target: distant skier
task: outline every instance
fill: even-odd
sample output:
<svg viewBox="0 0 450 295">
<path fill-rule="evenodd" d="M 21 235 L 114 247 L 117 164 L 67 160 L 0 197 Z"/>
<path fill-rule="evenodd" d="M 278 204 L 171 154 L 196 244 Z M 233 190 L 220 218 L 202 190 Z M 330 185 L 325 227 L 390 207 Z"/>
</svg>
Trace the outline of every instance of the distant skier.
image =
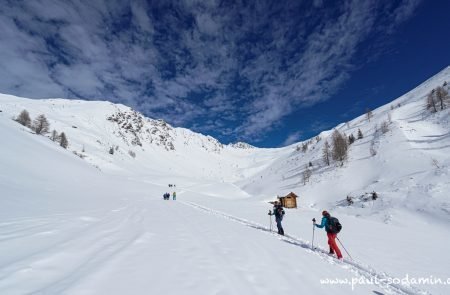
<svg viewBox="0 0 450 295">
<path fill-rule="evenodd" d="M 342 259 L 343 258 L 340 250 L 337 245 L 335 240 L 337 236 L 337 233 L 341 230 L 341 226 L 339 222 L 336 218 L 330 216 L 330 215 L 325 209 L 322 213 L 323 218 L 322 216 L 321 224 L 319 225 L 315 223 L 315 219 L 313 219 L 314 225 L 319 228 L 324 228 L 324 226 L 327 233 L 329 248 L 329 252 L 330 254 L 334 254 L 336 253 L 338 259 Z"/>
<path fill-rule="evenodd" d="M 273 213 L 270 215 L 274 215 L 275 217 L 276 222 L 278 231 L 278 234 L 283 235 L 284 235 L 284 230 L 281 223 L 283 219 L 285 212 L 279 201 L 274 202 Z"/>
<path fill-rule="evenodd" d="M 176 192 L 173 192 L 172 197 L 173 195 L 173 200 L 176 200 Z"/>
</svg>

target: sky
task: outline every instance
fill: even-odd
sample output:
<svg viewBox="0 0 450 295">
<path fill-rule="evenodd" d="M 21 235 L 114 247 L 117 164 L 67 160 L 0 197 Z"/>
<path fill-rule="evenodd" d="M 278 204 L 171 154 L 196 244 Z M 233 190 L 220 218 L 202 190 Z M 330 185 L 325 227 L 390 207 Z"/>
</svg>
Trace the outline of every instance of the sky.
<svg viewBox="0 0 450 295">
<path fill-rule="evenodd" d="M 449 19 L 450 2 L 445 0 L 368 0 L 240 1 L 199 0 L 123 1 L 105 0 L 75 1 L 53 0 L 0 0 L 0 92 L 31 98 L 61 98 L 110 101 L 127 105 L 152 118 L 164 120 L 177 127 L 182 127 L 213 136 L 224 143 L 243 141 L 259 147 L 280 147 L 304 140 L 364 113 L 366 108 L 372 109 L 385 104 L 413 88 L 450 64 Z"/>
</svg>

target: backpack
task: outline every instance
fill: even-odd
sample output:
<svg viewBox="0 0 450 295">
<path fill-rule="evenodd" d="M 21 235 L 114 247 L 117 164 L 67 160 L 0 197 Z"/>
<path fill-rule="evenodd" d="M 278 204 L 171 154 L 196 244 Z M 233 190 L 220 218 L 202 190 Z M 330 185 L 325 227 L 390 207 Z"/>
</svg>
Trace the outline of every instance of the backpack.
<svg viewBox="0 0 450 295">
<path fill-rule="evenodd" d="M 340 232 L 342 228 L 342 226 L 337 218 L 333 217 L 329 217 L 328 220 L 328 222 L 326 226 L 326 230 L 331 233 L 336 234 Z"/>
<path fill-rule="evenodd" d="M 274 210 L 274 214 L 276 218 L 284 219 L 283 218 L 283 217 L 285 213 L 284 209 L 280 206 L 277 206 Z"/>
</svg>

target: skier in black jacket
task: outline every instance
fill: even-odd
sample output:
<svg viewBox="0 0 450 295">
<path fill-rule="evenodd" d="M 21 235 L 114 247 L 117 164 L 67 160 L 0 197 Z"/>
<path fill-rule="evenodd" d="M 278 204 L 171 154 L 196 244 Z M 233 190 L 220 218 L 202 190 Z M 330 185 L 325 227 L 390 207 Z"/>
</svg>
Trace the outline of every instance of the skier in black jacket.
<svg viewBox="0 0 450 295">
<path fill-rule="evenodd" d="M 285 212 L 279 201 L 276 201 L 274 205 L 272 216 L 273 214 L 275 217 L 276 222 L 278 230 L 278 234 L 283 235 L 284 235 L 284 230 L 281 223 L 283 219 Z"/>
</svg>

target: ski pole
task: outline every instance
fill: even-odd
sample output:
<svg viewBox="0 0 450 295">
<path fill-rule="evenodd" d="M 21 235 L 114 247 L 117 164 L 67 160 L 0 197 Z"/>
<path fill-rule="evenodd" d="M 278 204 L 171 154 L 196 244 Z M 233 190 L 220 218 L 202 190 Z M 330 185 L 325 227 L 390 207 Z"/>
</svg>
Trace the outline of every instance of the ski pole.
<svg viewBox="0 0 450 295">
<path fill-rule="evenodd" d="M 353 259 L 349 253 L 346 249 L 344 245 L 342 243 L 338 237 L 336 237 L 339 242 L 347 254 L 350 258 L 352 261 Z"/>
<path fill-rule="evenodd" d="M 272 221 L 271 216 L 269 216 L 270 220 L 270 230 L 272 233 Z"/>
<path fill-rule="evenodd" d="M 268 216 L 269 214 L 270 224 L 270 232 L 272 232 L 272 218 L 271 220 L 272 215 L 270 210 L 269 209 Z"/>
<path fill-rule="evenodd" d="M 315 218 L 313 218 L 312 222 L 313 220 L 313 228 L 312 241 L 312 245 L 311 247 L 313 248 L 310 249 L 314 250 L 314 246 L 313 246 L 314 244 L 314 240 L 315 226 Z"/>
</svg>

